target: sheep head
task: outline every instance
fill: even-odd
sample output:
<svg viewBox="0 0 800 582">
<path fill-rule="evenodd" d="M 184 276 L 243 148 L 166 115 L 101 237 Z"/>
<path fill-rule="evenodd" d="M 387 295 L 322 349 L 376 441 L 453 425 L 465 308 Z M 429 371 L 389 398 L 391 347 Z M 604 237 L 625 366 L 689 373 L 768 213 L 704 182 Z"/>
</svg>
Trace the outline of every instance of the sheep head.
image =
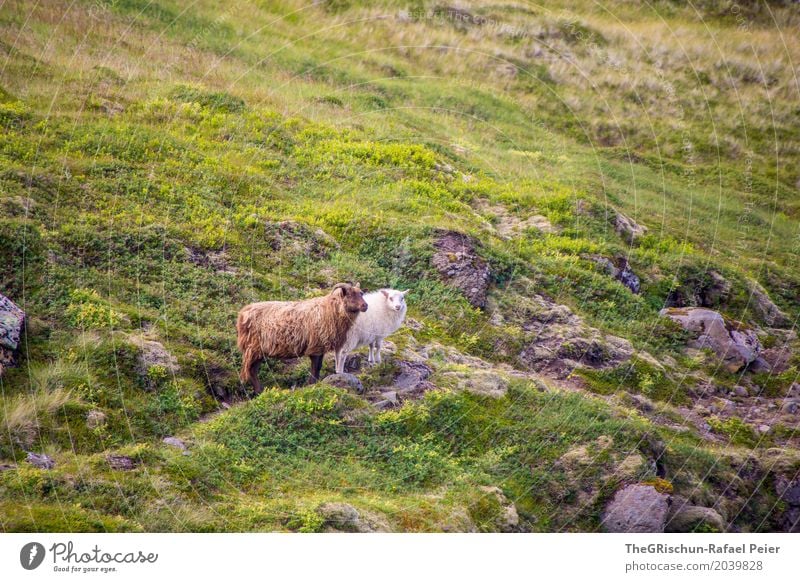
<svg viewBox="0 0 800 582">
<path fill-rule="evenodd" d="M 399 291 L 391 289 L 381 289 L 380 292 L 384 296 L 386 303 L 386 307 L 391 311 L 400 311 L 404 309 L 405 305 L 405 295 L 409 292 L 409 288 L 403 291 Z"/>
<path fill-rule="evenodd" d="M 364 299 L 364 292 L 361 290 L 359 282 L 354 285 L 346 283 L 339 283 L 333 287 L 331 294 L 342 299 L 346 311 L 351 312 L 366 312 L 368 307 L 367 303 Z"/>
</svg>

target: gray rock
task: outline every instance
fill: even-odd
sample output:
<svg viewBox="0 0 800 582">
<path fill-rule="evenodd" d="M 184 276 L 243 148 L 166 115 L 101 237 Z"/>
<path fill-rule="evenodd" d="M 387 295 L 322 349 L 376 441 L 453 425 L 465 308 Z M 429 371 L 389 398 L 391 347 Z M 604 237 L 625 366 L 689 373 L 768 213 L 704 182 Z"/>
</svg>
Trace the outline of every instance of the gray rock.
<svg viewBox="0 0 800 582">
<path fill-rule="evenodd" d="M 758 358 L 763 348 L 754 331 L 736 322 L 727 321 L 720 313 L 706 308 L 666 308 L 661 310 L 660 315 L 668 317 L 689 331 L 697 334 L 697 338 L 689 347 L 700 348 L 707 347 L 712 349 L 722 361 L 723 365 L 731 372 L 737 372 Z"/>
<path fill-rule="evenodd" d="M 751 294 L 750 306 L 757 316 L 768 325 L 774 327 L 783 327 L 787 326 L 791 323 L 791 319 L 771 300 L 767 291 L 755 280 L 749 281 L 749 290 Z"/>
<path fill-rule="evenodd" d="M 186 451 L 187 447 L 185 443 L 180 439 L 176 437 L 169 436 L 162 439 L 162 442 L 167 445 L 178 449 L 182 451 Z"/>
<path fill-rule="evenodd" d="M 632 270 L 626 258 L 621 256 L 613 260 L 606 257 L 596 256 L 589 256 L 602 270 L 615 279 L 619 281 L 633 293 L 638 294 L 641 288 L 641 283 L 639 278 Z"/>
<path fill-rule="evenodd" d="M 727 525 L 724 519 L 718 512 L 711 508 L 691 505 L 673 499 L 673 503 L 671 507 L 665 528 L 665 532 L 689 532 L 713 530 L 719 532 L 723 532 L 727 531 Z"/>
<path fill-rule="evenodd" d="M 789 481 L 788 479 L 783 478 L 784 483 L 780 484 L 783 486 L 775 486 L 781 500 L 791 506 L 800 506 L 800 480 Z"/>
<path fill-rule="evenodd" d="M 354 391 L 359 394 L 364 393 L 364 387 L 361 381 L 357 377 L 352 374 L 346 373 L 339 374 L 333 374 L 328 376 L 323 379 L 324 382 L 332 386 Z"/>
<path fill-rule="evenodd" d="M 89 429 L 95 429 L 103 426 L 106 424 L 107 420 L 106 414 L 99 410 L 91 410 L 87 413 L 86 420 L 86 424 Z"/>
<path fill-rule="evenodd" d="M 392 381 L 392 389 L 404 398 L 417 398 L 435 386 L 427 380 L 432 375 L 432 368 L 421 362 L 413 362 L 401 360 L 397 362 L 399 371 Z"/>
<path fill-rule="evenodd" d="M 130 342 L 138 348 L 138 352 L 136 366 L 136 371 L 142 379 L 147 389 L 154 389 L 149 372 L 154 366 L 161 366 L 168 375 L 173 375 L 179 372 L 180 368 L 175 357 L 158 341 L 146 339 L 139 336 L 131 336 Z"/>
<path fill-rule="evenodd" d="M 0 294 L 0 376 L 5 368 L 15 366 L 17 362 L 17 356 L 19 344 L 25 321 L 25 312 L 4 295 Z"/>
<path fill-rule="evenodd" d="M 606 531 L 614 533 L 639 533 L 664 532 L 669 507 L 668 496 L 659 492 L 653 487 L 649 485 L 635 484 L 626 487 L 617 492 L 607 507 L 602 522 L 602 526 Z"/>
<path fill-rule="evenodd" d="M 483 493 L 494 498 L 499 507 L 498 513 L 494 520 L 495 527 L 501 532 L 514 532 L 519 530 L 519 516 L 515 504 L 508 500 L 504 493 L 499 487 L 491 486 L 482 486 L 480 488 Z"/>
<path fill-rule="evenodd" d="M 490 273 L 488 265 L 477 253 L 479 243 L 474 239 L 464 234 L 452 231 L 442 231 L 434 243 L 435 251 L 431 260 L 433 265 L 443 278 L 447 282 L 462 293 L 473 307 L 484 308 L 486 304 L 486 296 L 490 281 Z"/>
<path fill-rule="evenodd" d="M 614 227 L 618 235 L 629 244 L 632 244 L 647 233 L 647 228 L 637 223 L 629 217 L 619 212 L 617 212 L 615 216 Z"/>
<path fill-rule="evenodd" d="M 785 414 L 798 414 L 800 411 L 800 401 L 796 400 L 792 400 L 786 399 L 781 407 L 781 412 Z"/>
<path fill-rule="evenodd" d="M 734 395 L 740 397 L 746 397 L 750 394 L 748 390 L 745 386 L 738 385 L 734 386 L 733 391 Z"/>
<path fill-rule="evenodd" d="M 115 470 L 129 471 L 135 469 L 138 464 L 136 460 L 130 457 L 122 455 L 107 455 L 106 459 L 110 467 Z"/>
<path fill-rule="evenodd" d="M 387 522 L 382 518 L 367 512 L 361 512 L 350 504 L 337 502 L 326 502 L 317 507 L 316 512 L 324 519 L 324 526 L 327 531 L 358 533 L 387 532 L 391 530 Z"/>
<path fill-rule="evenodd" d="M 39 454 L 31 452 L 27 452 L 26 461 L 32 465 L 38 468 L 48 470 L 54 468 L 56 464 L 54 460 L 49 456 L 43 453 Z"/>
</svg>

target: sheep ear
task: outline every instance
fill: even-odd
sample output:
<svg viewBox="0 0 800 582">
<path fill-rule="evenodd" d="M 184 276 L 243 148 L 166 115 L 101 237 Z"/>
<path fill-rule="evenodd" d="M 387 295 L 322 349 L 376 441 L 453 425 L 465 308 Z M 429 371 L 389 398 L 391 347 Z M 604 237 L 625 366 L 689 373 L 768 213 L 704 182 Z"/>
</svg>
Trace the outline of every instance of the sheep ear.
<svg viewBox="0 0 800 582">
<path fill-rule="evenodd" d="M 353 284 L 353 287 L 360 288 L 360 282 L 357 282 Z"/>
<path fill-rule="evenodd" d="M 410 290 L 411 289 L 407 289 L 403 291 L 401 291 L 401 293 L 404 297 Z"/>
<path fill-rule="evenodd" d="M 383 297 L 388 298 L 389 296 L 389 292 L 385 289 L 381 289 L 380 292 L 385 296 Z"/>
</svg>

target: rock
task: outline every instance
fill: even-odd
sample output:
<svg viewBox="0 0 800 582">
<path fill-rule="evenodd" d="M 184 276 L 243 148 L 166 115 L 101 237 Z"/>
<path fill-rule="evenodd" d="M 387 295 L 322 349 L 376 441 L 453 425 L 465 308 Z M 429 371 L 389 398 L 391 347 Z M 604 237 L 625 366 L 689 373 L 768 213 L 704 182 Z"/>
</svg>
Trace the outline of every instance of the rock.
<svg viewBox="0 0 800 582">
<path fill-rule="evenodd" d="M 628 340 L 614 336 L 604 334 L 598 330 L 588 326 L 566 306 L 557 304 L 539 295 L 519 298 L 519 306 L 526 317 L 521 326 L 526 333 L 526 344 L 518 356 L 518 361 L 523 366 L 538 372 L 544 372 L 555 377 L 564 378 L 579 366 L 600 369 L 613 368 L 630 359 L 634 352 L 632 345 Z"/>
<path fill-rule="evenodd" d="M 42 469 L 49 470 L 54 468 L 56 463 L 51 457 L 43 453 L 39 454 L 31 452 L 27 452 L 26 461 L 36 467 Z"/>
<path fill-rule="evenodd" d="M 18 467 L 16 465 L 8 464 L 2 463 L 4 464 L 0 464 L 0 472 L 17 469 L 16 468 Z"/>
<path fill-rule="evenodd" d="M 499 506 L 499 510 L 493 520 L 495 528 L 499 531 L 507 533 L 518 531 L 519 525 L 519 517 L 515 504 L 508 500 L 500 488 L 493 486 L 481 486 L 480 489 L 485 495 L 493 498 Z"/>
<path fill-rule="evenodd" d="M 473 307 L 484 308 L 486 304 L 486 296 L 490 280 L 490 273 L 488 265 L 477 253 L 478 244 L 476 240 L 466 235 L 451 231 L 440 231 L 439 236 L 434 243 L 435 251 L 432 258 L 432 263 L 443 279 L 461 292 Z"/>
<path fill-rule="evenodd" d="M 19 344 L 25 321 L 26 314 L 22 309 L 4 295 L 0 294 L 0 376 L 5 368 L 12 367 L 17 364 L 17 357 Z"/>
<path fill-rule="evenodd" d="M 619 281 L 633 293 L 638 294 L 641 288 L 640 280 L 630 267 L 629 263 L 625 257 L 618 257 L 614 260 L 601 256 L 595 255 L 588 258 L 593 261 L 605 272 L 612 277 Z"/>
<path fill-rule="evenodd" d="M 361 512 L 351 505 L 346 503 L 332 502 L 326 502 L 317 507 L 316 511 L 324 520 L 324 526 L 327 531 L 332 531 L 358 533 L 387 532 L 391 531 L 387 522 L 382 518 L 366 512 Z"/>
<path fill-rule="evenodd" d="M 772 327 L 785 327 L 791 324 L 791 320 L 770 298 L 767 291 L 756 280 L 749 280 L 750 300 L 750 306 L 755 313 L 763 322 Z"/>
<path fill-rule="evenodd" d="M 323 379 L 324 382 L 332 386 L 354 391 L 358 394 L 362 394 L 364 391 L 364 386 L 358 378 L 352 374 L 346 373 L 339 374 L 333 374 L 328 376 Z"/>
<path fill-rule="evenodd" d="M 769 425 L 763 424 L 759 425 L 757 429 L 760 434 L 767 434 L 771 431 L 771 427 Z"/>
<path fill-rule="evenodd" d="M 787 399 L 784 402 L 781 407 L 781 412 L 785 414 L 790 414 L 794 415 L 800 413 L 800 401 L 795 399 L 791 400 Z"/>
<path fill-rule="evenodd" d="M 152 390 L 157 387 L 153 378 L 150 372 L 152 368 L 157 366 L 163 368 L 163 373 L 169 376 L 173 375 L 179 372 L 180 368 L 175 357 L 158 341 L 150 340 L 140 336 L 132 336 L 130 339 L 131 343 L 137 347 L 139 352 L 137 356 L 136 369 L 137 374 L 141 377 L 146 389 Z"/>
<path fill-rule="evenodd" d="M 682 533 L 695 532 L 707 532 L 711 531 L 720 532 L 724 532 L 728 530 L 727 525 L 723 517 L 715 510 L 711 508 L 691 505 L 684 501 L 673 497 L 673 502 L 669 512 L 665 529 L 666 532 L 678 532 Z"/>
<path fill-rule="evenodd" d="M 762 347 L 755 332 L 739 323 L 728 321 L 718 312 L 704 308 L 666 308 L 661 310 L 660 315 L 668 317 L 689 331 L 697 334 L 697 338 L 689 347 L 697 348 L 710 347 L 722 361 L 727 370 L 733 373 L 738 372 L 757 358 L 762 351 Z"/>
<path fill-rule="evenodd" d="M 618 235 L 629 244 L 633 244 L 647 232 L 647 228 L 637 223 L 629 217 L 617 211 L 614 221 L 614 228 Z"/>
<path fill-rule="evenodd" d="M 180 439 L 176 437 L 169 436 L 163 438 L 162 442 L 167 445 L 178 449 L 182 451 L 186 451 L 187 447 L 185 443 Z"/>
<path fill-rule="evenodd" d="M 428 379 L 432 373 L 432 369 L 424 363 L 418 362 L 411 362 L 402 360 L 398 362 L 399 370 L 398 374 L 394 377 L 391 388 L 404 398 L 418 398 L 425 392 L 435 387 Z"/>
<path fill-rule="evenodd" d="M 625 457 L 614 469 L 614 476 L 623 481 L 630 481 L 639 478 L 644 467 L 646 467 L 646 462 L 643 456 L 638 453 L 632 453 Z"/>
<path fill-rule="evenodd" d="M 606 531 L 614 533 L 642 533 L 663 532 L 667 518 L 668 510 L 668 495 L 659 492 L 651 485 L 634 484 L 636 485 L 629 485 L 618 491 L 607 507 L 602 522 L 602 526 Z"/>
<path fill-rule="evenodd" d="M 504 397 L 507 391 L 508 383 L 506 379 L 494 372 L 486 370 L 472 370 L 468 372 L 448 372 L 444 374 L 444 378 L 450 378 L 455 379 L 457 389 L 461 390 L 465 390 L 476 394 L 498 398 Z"/>
<path fill-rule="evenodd" d="M 780 497 L 781 500 L 791 506 L 800 506 L 800 479 L 796 479 L 791 481 L 785 477 L 781 476 L 776 482 L 776 491 Z"/>
<path fill-rule="evenodd" d="M 129 471 L 135 469 L 138 464 L 136 460 L 130 457 L 122 455 L 107 455 L 106 459 L 110 467 L 115 470 Z"/>
<path fill-rule="evenodd" d="M 353 354 L 348 356 L 343 370 L 347 373 L 354 374 L 362 370 L 362 366 L 366 363 L 366 358 L 361 354 Z"/>
<path fill-rule="evenodd" d="M 737 385 L 733 387 L 733 394 L 739 397 L 745 397 L 749 396 L 749 392 L 747 388 L 745 386 Z"/>
<path fill-rule="evenodd" d="M 99 410 L 91 410 L 87 413 L 86 420 L 86 424 L 89 429 L 96 429 L 101 427 L 105 425 L 107 420 L 105 413 Z"/>
</svg>

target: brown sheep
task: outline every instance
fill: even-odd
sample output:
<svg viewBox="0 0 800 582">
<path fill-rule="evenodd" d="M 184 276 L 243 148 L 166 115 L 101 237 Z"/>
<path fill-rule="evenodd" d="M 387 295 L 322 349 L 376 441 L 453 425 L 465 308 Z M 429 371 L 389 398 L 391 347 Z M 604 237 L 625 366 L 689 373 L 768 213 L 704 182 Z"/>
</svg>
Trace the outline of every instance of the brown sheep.
<svg viewBox="0 0 800 582">
<path fill-rule="evenodd" d="M 318 381 L 323 359 L 326 352 L 338 350 L 343 344 L 358 314 L 366 311 L 368 307 L 359 284 L 338 283 L 328 295 L 302 301 L 270 301 L 254 303 L 246 306 L 239 312 L 236 323 L 238 336 L 237 344 L 243 355 L 243 363 L 240 378 L 243 383 L 250 383 L 258 394 L 262 389 L 258 379 L 258 371 L 265 358 L 289 359 L 309 355 L 311 362 L 311 383 Z"/>
</svg>

